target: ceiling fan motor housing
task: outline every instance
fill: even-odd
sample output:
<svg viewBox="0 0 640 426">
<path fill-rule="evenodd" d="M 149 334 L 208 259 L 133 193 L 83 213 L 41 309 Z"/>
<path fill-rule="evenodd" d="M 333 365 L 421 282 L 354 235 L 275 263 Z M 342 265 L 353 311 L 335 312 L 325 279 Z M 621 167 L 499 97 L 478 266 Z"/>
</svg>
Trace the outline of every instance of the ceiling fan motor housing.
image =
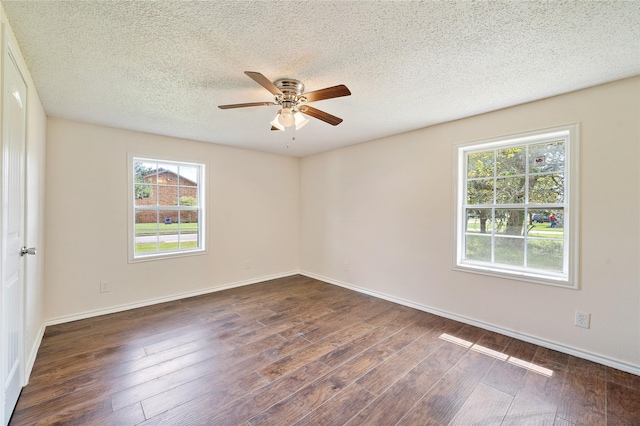
<svg viewBox="0 0 640 426">
<path fill-rule="evenodd" d="M 286 78 L 284 79 L 275 80 L 274 85 L 284 94 L 281 96 L 276 94 L 276 103 L 281 105 L 286 108 L 291 108 L 296 109 L 299 103 L 306 102 L 307 99 L 301 94 L 304 93 L 304 85 L 301 81 L 293 79 Z"/>
<path fill-rule="evenodd" d="M 293 79 L 279 79 L 274 82 L 275 85 L 285 96 L 290 95 L 301 95 L 304 91 L 304 85 L 301 81 Z"/>
</svg>

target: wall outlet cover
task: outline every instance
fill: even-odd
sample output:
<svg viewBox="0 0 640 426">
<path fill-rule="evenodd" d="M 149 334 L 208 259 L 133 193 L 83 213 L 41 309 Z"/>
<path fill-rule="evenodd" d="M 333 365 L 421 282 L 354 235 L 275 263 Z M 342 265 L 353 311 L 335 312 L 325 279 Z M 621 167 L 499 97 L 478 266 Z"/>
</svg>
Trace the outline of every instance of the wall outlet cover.
<svg viewBox="0 0 640 426">
<path fill-rule="evenodd" d="M 577 312 L 576 310 L 575 315 L 574 325 L 580 327 L 588 329 L 590 328 L 590 313 L 586 313 L 578 311 Z"/>
</svg>

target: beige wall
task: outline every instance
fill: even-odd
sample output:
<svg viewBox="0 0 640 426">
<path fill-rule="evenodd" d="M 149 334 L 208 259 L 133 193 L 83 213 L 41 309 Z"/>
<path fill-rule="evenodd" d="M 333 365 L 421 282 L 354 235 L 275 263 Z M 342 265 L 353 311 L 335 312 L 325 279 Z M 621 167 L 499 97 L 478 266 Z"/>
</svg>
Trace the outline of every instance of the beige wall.
<svg viewBox="0 0 640 426">
<path fill-rule="evenodd" d="M 199 292 L 298 271 L 299 235 L 299 159 L 293 158 L 74 122 L 49 117 L 47 130 L 46 299 L 46 318 L 53 321 L 98 311 L 112 309 L 193 292 Z M 129 264 L 127 253 L 127 169 L 128 153 L 142 157 L 201 162 L 207 163 L 207 254 Z M 101 280 L 110 282 L 111 292 L 99 293 L 99 287 Z M 245 269 L 245 261 L 251 262 L 251 269 Z"/>
<path fill-rule="evenodd" d="M 553 344 L 570 351 L 574 349 L 606 358 L 636 369 L 640 369 L 640 238 L 638 214 L 640 210 L 640 78 L 633 78 L 548 99 L 304 158 L 301 163 L 301 270 L 308 274 L 383 295 Z M 581 289 L 573 290 L 452 270 L 454 227 L 454 146 L 460 143 L 558 126 L 580 122 L 581 138 L 581 200 L 580 213 Z M 580 329 L 572 325 L 576 309 L 592 314 L 591 330 Z"/>
</svg>

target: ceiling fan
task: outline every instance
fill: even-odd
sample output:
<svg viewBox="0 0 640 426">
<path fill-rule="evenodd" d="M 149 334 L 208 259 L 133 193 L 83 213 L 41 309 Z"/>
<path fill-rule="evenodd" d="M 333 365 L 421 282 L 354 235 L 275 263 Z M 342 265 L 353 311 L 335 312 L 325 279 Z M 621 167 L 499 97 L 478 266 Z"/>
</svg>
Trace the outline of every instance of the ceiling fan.
<svg viewBox="0 0 640 426">
<path fill-rule="evenodd" d="M 304 93 L 304 84 L 298 80 L 287 78 L 280 79 L 272 82 L 262 74 L 258 72 L 244 71 L 247 75 L 274 95 L 274 102 L 258 102 L 237 104 L 219 105 L 219 109 L 227 109 L 260 106 L 269 106 L 278 105 L 282 107 L 278 112 L 271 124 L 271 130 L 284 130 L 288 127 L 295 126 L 298 130 L 309 121 L 301 115 L 303 114 L 310 116 L 335 126 L 341 123 L 342 119 L 308 105 L 306 103 L 352 95 L 346 85 L 338 85 L 310 92 Z"/>
</svg>

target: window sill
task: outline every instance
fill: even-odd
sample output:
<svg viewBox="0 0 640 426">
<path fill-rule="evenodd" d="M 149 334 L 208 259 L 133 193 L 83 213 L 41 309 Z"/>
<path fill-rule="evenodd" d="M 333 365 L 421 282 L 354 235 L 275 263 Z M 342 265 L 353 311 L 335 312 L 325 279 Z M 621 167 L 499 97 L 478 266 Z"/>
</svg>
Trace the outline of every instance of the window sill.
<svg viewBox="0 0 640 426">
<path fill-rule="evenodd" d="M 572 281 L 562 277 L 556 277 L 540 275 L 536 274 L 533 272 L 515 271 L 480 265 L 464 264 L 458 264 L 453 267 L 454 270 L 462 272 L 472 273 L 519 281 L 553 286 L 572 290 L 576 290 L 579 288 Z"/>
<path fill-rule="evenodd" d="M 143 262 L 156 261 L 160 260 L 177 258 L 195 256 L 207 254 L 209 252 L 205 249 L 199 249 L 197 250 L 193 250 L 180 252 L 162 253 L 157 253 L 141 256 L 134 257 L 130 257 L 128 261 L 130 264 Z"/>
</svg>

